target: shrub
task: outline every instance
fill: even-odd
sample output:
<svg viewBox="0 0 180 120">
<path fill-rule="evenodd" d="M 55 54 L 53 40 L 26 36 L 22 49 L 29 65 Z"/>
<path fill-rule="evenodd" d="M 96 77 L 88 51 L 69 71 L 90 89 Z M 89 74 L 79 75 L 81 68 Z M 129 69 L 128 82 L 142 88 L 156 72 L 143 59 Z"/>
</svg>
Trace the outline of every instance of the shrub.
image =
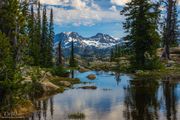
<svg viewBox="0 0 180 120">
<path fill-rule="evenodd" d="M 62 67 L 63 66 L 57 66 L 59 67 L 54 67 L 51 72 L 52 72 L 53 75 L 60 76 L 64 76 L 69 73 L 69 72 Z"/>
</svg>

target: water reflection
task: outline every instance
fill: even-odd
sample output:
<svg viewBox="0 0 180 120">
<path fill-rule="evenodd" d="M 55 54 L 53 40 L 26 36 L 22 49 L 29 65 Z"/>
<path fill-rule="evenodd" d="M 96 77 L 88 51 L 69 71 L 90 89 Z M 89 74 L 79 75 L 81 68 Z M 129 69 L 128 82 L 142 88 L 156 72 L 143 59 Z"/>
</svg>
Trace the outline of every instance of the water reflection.
<svg viewBox="0 0 180 120">
<path fill-rule="evenodd" d="M 133 80 L 127 75 L 116 73 L 114 76 L 112 73 L 102 72 L 103 71 L 97 72 L 93 71 L 82 73 L 76 71 L 71 72 L 71 77 L 80 78 L 82 82 L 87 82 L 87 84 L 83 84 L 75 85 L 74 89 L 66 90 L 63 94 L 59 94 L 52 97 L 48 99 L 38 101 L 34 99 L 34 104 L 37 109 L 38 110 L 27 119 L 32 120 L 61 120 L 68 119 L 68 114 L 73 113 L 80 112 L 85 114 L 87 120 L 180 120 L 180 84 L 178 80 L 174 80 L 168 77 L 167 77 L 162 80 L 149 79 L 139 80 Z M 77 89 L 81 86 L 85 86 L 88 85 L 93 85 L 97 86 L 97 90 L 89 90 Z M 86 76 L 90 74 L 96 74 L 97 78 L 94 80 L 89 80 Z"/>
<path fill-rule="evenodd" d="M 120 75 L 122 74 L 118 73 L 115 73 L 115 78 L 117 82 L 117 84 L 118 86 L 121 81 Z"/>
<path fill-rule="evenodd" d="M 124 111 L 124 118 L 127 120 L 151 120 L 158 119 L 158 112 L 157 112 L 159 108 L 159 103 L 157 97 L 158 88 L 159 86 L 157 81 L 153 80 L 149 81 L 150 80 L 134 80 L 136 81 L 131 81 L 130 86 L 130 87 L 125 90 L 125 98 L 124 103 L 126 107 L 126 108 Z"/>
<path fill-rule="evenodd" d="M 166 81 L 163 82 L 163 89 L 164 99 L 166 111 L 166 119 L 169 120 L 177 120 L 177 111 L 178 113 L 177 109 L 178 103 L 178 98 L 177 94 L 179 94 L 176 89 L 177 89 L 177 84 L 173 82 L 175 81 L 168 79 L 170 78 L 166 78 Z"/>
<path fill-rule="evenodd" d="M 88 90 L 76 89 L 68 90 L 61 94 L 55 96 L 49 99 L 49 102 L 46 102 L 47 107 L 42 107 L 41 110 L 45 109 L 47 111 L 46 116 L 41 114 L 42 118 L 38 119 L 35 115 L 34 120 L 46 120 L 44 119 L 51 120 L 68 119 L 67 117 L 69 113 L 80 112 L 84 113 L 87 120 L 120 120 L 118 119 L 125 120 L 176 120 L 180 119 L 180 95 L 178 94 L 180 91 L 180 84 L 178 81 L 174 81 L 169 78 L 162 81 L 149 79 L 141 80 L 131 80 L 131 78 L 126 75 L 117 74 L 113 75 L 111 73 L 99 72 L 94 72 L 78 73 L 74 72 L 74 77 L 77 77 L 81 79 L 81 81 L 91 82 L 91 84 L 96 85 L 98 89 L 96 90 Z M 97 79 L 92 82 L 86 78 L 87 75 L 92 73 L 97 75 Z M 109 88 L 113 90 L 104 91 L 103 88 Z M 84 85 L 76 85 L 79 87 Z"/>
</svg>

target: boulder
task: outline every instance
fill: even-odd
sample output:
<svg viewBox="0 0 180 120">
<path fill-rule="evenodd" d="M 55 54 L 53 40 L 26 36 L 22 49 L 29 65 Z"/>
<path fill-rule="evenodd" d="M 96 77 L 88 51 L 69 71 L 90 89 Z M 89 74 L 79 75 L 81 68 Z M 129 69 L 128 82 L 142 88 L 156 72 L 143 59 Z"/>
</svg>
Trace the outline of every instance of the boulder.
<svg viewBox="0 0 180 120">
<path fill-rule="evenodd" d="M 96 75 L 92 74 L 91 74 L 86 77 L 91 80 L 92 80 L 96 79 Z"/>
<path fill-rule="evenodd" d="M 169 61 L 168 62 L 166 66 L 167 67 L 172 67 L 175 63 L 176 62 L 171 60 Z"/>
<path fill-rule="evenodd" d="M 42 70 L 41 72 L 40 70 L 40 75 L 43 76 L 44 76 L 44 75 L 46 72 Z"/>
<path fill-rule="evenodd" d="M 71 85 L 71 83 L 67 81 L 60 81 L 60 83 L 67 87 L 70 87 Z"/>
<path fill-rule="evenodd" d="M 28 84 L 32 83 L 32 80 L 24 80 L 20 83 L 23 84 Z"/>
<path fill-rule="evenodd" d="M 49 72 L 46 73 L 47 77 L 52 77 L 52 74 Z"/>
<path fill-rule="evenodd" d="M 45 92 L 48 91 L 46 92 L 50 91 L 54 91 L 58 89 L 59 89 L 59 87 L 52 83 L 47 81 L 41 83 L 42 87 Z"/>
<path fill-rule="evenodd" d="M 82 73 L 89 71 L 89 70 L 83 67 L 80 67 L 79 72 Z"/>
</svg>

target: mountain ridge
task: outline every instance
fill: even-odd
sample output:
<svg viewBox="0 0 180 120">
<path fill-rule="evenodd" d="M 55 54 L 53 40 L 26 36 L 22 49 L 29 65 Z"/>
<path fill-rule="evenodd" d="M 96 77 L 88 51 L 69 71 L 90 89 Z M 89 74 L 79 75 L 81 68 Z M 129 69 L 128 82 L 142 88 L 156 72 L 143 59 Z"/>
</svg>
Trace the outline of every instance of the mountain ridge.
<svg viewBox="0 0 180 120">
<path fill-rule="evenodd" d="M 55 35 L 55 40 L 54 38 L 55 46 L 56 48 L 58 44 L 61 41 L 63 49 L 65 54 L 69 54 L 69 49 L 71 48 L 71 44 L 72 40 L 74 41 L 75 53 L 80 55 L 91 54 L 96 54 L 101 53 L 102 55 L 102 51 L 104 54 L 108 54 L 110 53 L 110 49 L 117 44 L 119 44 L 121 40 L 120 39 L 116 39 L 109 35 L 108 34 L 98 33 L 96 35 L 89 37 L 84 37 L 80 35 L 76 32 L 62 32 L 60 33 Z"/>
</svg>

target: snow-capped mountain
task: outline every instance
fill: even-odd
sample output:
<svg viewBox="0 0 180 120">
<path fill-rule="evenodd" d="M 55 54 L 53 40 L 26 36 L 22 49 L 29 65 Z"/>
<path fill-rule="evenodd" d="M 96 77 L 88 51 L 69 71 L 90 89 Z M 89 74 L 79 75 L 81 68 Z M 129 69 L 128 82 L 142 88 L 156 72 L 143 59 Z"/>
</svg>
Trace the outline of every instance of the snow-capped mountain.
<svg viewBox="0 0 180 120">
<path fill-rule="evenodd" d="M 85 55 L 89 54 L 88 55 L 96 53 L 96 54 L 101 53 L 101 54 L 105 53 L 109 53 L 110 52 L 110 48 L 115 45 L 121 42 L 120 41 L 120 40 L 114 38 L 106 34 L 100 33 L 98 33 L 94 36 L 87 38 L 83 37 L 77 33 L 75 32 L 63 32 L 56 35 L 54 40 L 55 42 L 55 46 L 56 48 L 58 44 L 61 40 L 62 44 L 62 46 L 65 50 L 63 51 L 68 54 L 70 49 L 72 40 L 74 41 L 75 52 L 78 54 Z"/>
</svg>

